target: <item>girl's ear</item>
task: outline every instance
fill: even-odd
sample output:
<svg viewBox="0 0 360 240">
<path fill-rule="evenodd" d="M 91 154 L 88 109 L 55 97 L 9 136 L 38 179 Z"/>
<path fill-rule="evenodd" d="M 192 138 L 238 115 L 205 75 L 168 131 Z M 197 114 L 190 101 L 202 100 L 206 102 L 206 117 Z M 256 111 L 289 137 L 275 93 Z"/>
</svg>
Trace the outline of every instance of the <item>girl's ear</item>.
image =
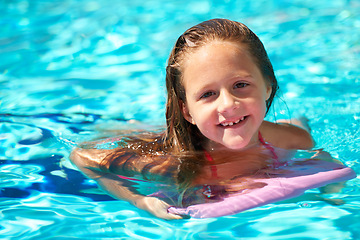
<svg viewBox="0 0 360 240">
<path fill-rule="evenodd" d="M 272 92 L 272 88 L 271 85 L 267 84 L 268 85 L 266 91 L 266 101 L 269 100 L 270 97 Z"/>
<path fill-rule="evenodd" d="M 184 118 L 190 123 L 195 125 L 195 122 L 192 117 L 185 103 L 181 100 L 179 102 L 182 113 Z"/>
</svg>

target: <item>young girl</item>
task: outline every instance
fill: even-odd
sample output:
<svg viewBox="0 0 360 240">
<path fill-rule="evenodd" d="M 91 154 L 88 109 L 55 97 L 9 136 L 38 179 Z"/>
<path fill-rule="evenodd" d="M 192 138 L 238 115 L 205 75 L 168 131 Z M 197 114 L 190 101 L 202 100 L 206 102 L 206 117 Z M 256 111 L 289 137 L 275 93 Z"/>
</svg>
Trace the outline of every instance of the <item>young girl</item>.
<svg viewBox="0 0 360 240">
<path fill-rule="evenodd" d="M 297 127 L 286 122 L 274 123 L 263 120 L 269 109 L 279 86 L 274 74 L 273 68 L 261 41 L 251 30 L 241 23 L 224 19 L 213 19 L 199 24 L 189 29 L 179 37 L 171 52 L 166 70 L 167 103 L 166 108 L 166 131 L 158 134 L 145 133 L 129 136 L 115 149 L 97 149 L 88 145 L 73 151 L 71 158 L 75 165 L 90 178 L 95 179 L 102 188 L 116 198 L 126 200 L 138 207 L 164 219 L 178 219 L 182 217 L 167 212 L 169 204 L 155 197 L 140 195 L 123 184 L 124 176 L 129 177 L 141 174 L 144 179 L 157 179 L 174 177 L 176 185 L 182 187 L 202 184 L 209 198 L 213 195 L 215 190 L 210 188 L 215 181 L 234 178 L 239 175 L 250 175 L 262 169 L 277 167 L 280 151 L 277 149 L 309 149 L 313 147 L 313 140 L 302 121 L 296 121 Z M 236 161 L 237 165 L 227 167 L 226 163 Z M 222 164 L 218 169 L 215 164 Z"/>
</svg>

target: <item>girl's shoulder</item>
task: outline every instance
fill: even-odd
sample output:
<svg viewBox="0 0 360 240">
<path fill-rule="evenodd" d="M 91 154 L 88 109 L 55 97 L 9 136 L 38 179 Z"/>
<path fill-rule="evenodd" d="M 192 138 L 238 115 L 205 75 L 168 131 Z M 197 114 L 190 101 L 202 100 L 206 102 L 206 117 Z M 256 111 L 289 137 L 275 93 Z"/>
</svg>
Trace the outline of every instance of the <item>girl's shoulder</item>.
<svg viewBox="0 0 360 240">
<path fill-rule="evenodd" d="M 308 131 L 303 128 L 297 126 L 286 122 L 276 123 L 264 121 L 260 127 L 260 131 L 262 135 L 265 140 L 273 145 L 273 146 L 285 149 L 310 149 L 314 147 L 314 142 L 312 137 Z"/>
</svg>

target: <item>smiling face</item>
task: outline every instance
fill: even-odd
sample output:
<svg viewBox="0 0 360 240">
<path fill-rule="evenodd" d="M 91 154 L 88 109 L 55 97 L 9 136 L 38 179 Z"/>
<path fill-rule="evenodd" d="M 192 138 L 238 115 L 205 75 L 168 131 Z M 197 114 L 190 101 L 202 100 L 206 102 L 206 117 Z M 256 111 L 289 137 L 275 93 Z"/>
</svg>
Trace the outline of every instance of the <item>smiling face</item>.
<svg viewBox="0 0 360 240">
<path fill-rule="evenodd" d="M 264 78 L 259 69 L 244 46 L 230 42 L 222 41 L 213 41 L 188 54 L 185 58 L 182 79 L 186 96 L 186 103 L 182 103 L 182 111 L 186 120 L 197 126 L 200 131 L 209 141 L 204 148 L 212 149 L 223 147 L 238 150 L 258 142 L 258 131 L 266 112 L 266 101 L 269 97 L 271 93 L 271 87 L 266 83 Z"/>
</svg>

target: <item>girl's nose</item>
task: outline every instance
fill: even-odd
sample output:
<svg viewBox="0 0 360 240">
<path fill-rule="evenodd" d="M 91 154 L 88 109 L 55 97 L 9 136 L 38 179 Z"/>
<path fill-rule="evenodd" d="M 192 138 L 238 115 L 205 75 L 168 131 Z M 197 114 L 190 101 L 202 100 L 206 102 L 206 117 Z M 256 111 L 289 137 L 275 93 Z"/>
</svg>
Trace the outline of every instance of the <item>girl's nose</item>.
<svg viewBox="0 0 360 240">
<path fill-rule="evenodd" d="M 220 113 L 228 112 L 235 109 L 237 107 L 237 103 L 235 98 L 230 92 L 226 91 L 222 91 L 220 94 L 219 100 L 218 111 Z"/>
</svg>

